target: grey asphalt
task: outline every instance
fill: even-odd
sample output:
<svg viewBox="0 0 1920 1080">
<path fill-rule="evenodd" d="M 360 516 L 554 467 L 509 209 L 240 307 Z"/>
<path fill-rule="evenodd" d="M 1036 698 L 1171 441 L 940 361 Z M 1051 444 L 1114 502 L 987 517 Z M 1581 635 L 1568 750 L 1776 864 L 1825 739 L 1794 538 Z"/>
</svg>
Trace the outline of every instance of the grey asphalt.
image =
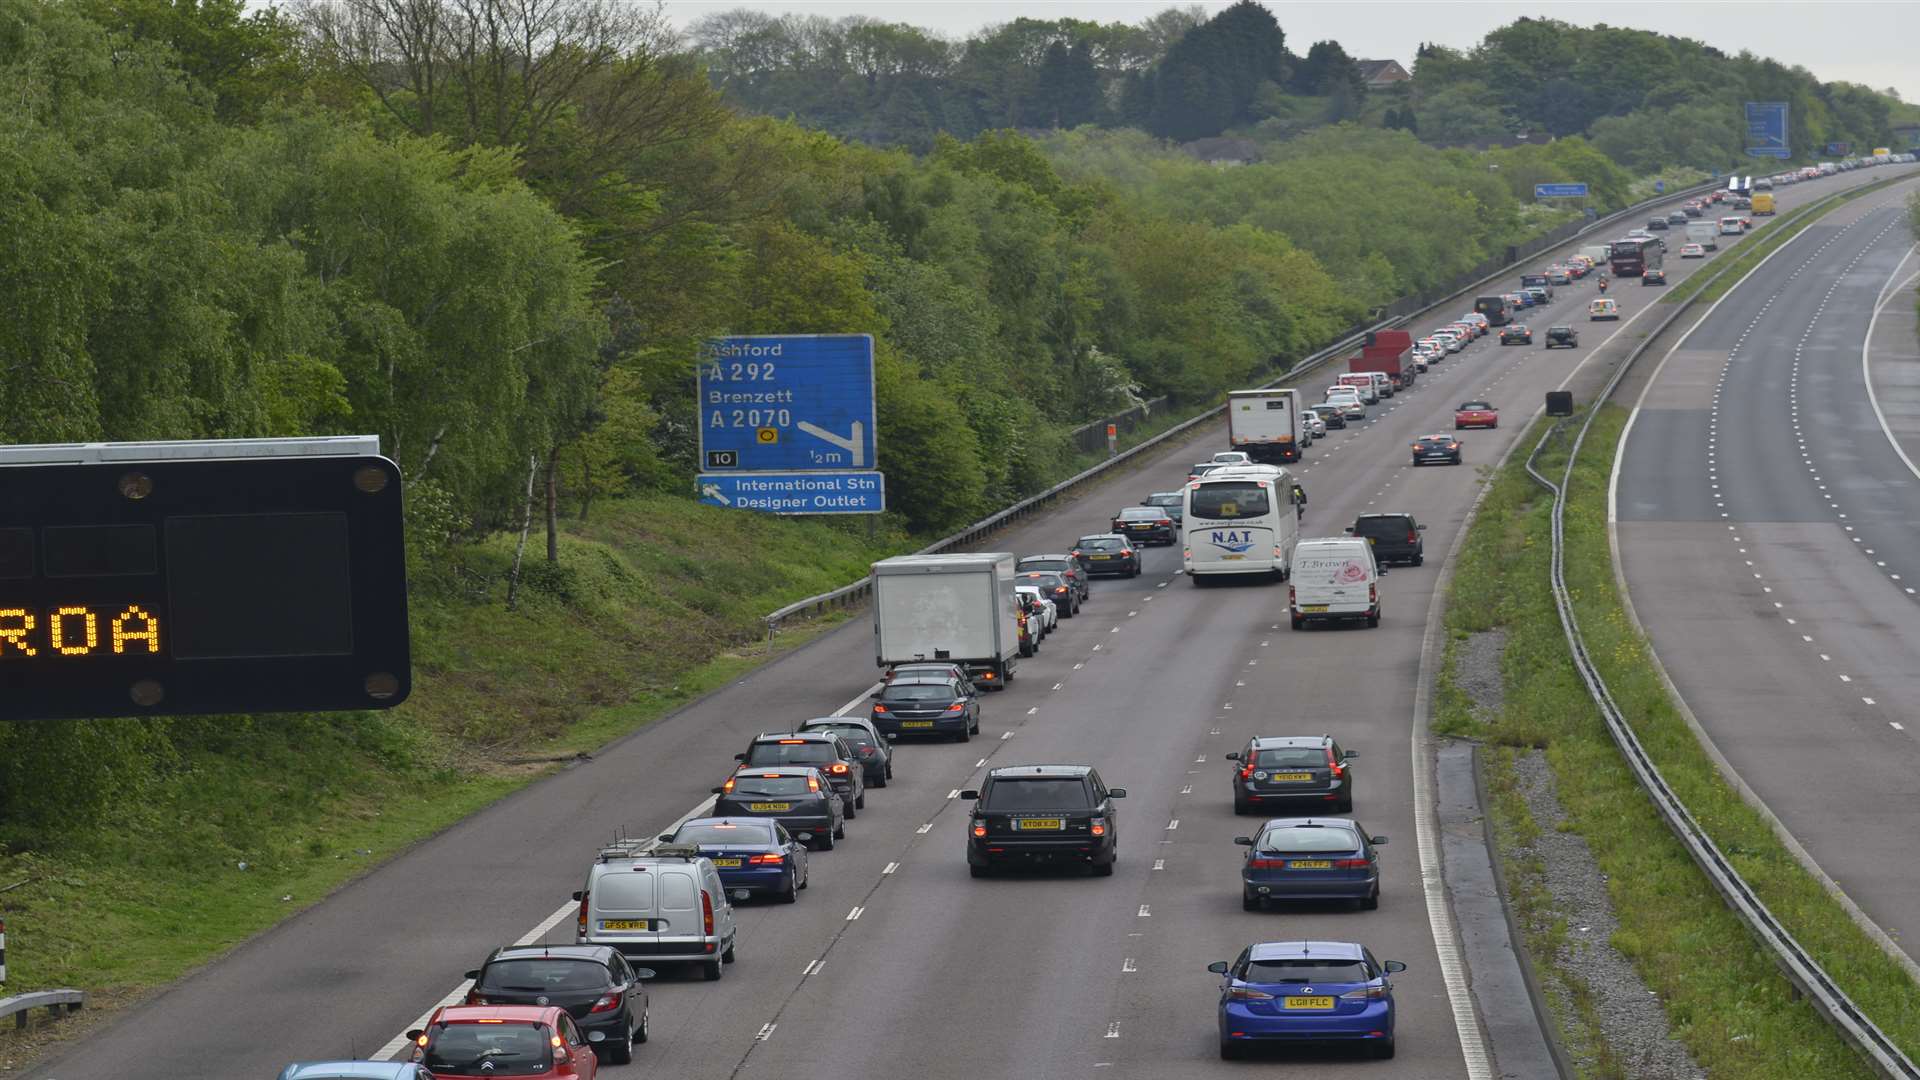
<svg viewBox="0 0 1920 1080">
<path fill-rule="evenodd" d="M 904 745 L 894 786 L 872 793 L 841 848 L 815 857 L 813 886 L 796 906 L 743 906 L 738 964 L 717 984 L 671 973 L 653 987 L 653 1041 L 638 1049 L 639 1067 L 678 1076 L 1045 1077 L 1087 1072 L 1154 1078 L 1214 1074 L 1216 979 L 1203 968 L 1256 940 L 1310 936 L 1354 939 L 1410 966 L 1397 980 L 1399 1058 L 1364 1066 L 1377 1076 L 1454 1077 L 1466 1074 L 1421 892 L 1413 820 L 1409 736 L 1422 633 L 1440 555 L 1452 543 L 1479 481 L 1540 401 L 1621 325 L 1585 323 L 1590 284 L 1561 289 L 1558 304 L 1526 321 L 1579 323 L 1581 349 L 1503 348 L 1488 339 L 1449 359 L 1362 424 L 1315 444 L 1299 473 L 1311 496 L 1305 535 L 1336 535 L 1361 511 L 1409 510 L 1427 524 L 1428 565 L 1394 570 L 1382 582 L 1385 616 L 1379 629 L 1287 630 L 1284 586 L 1196 588 L 1178 575 L 1178 549 L 1151 549 L 1139 579 L 1099 582 L 1083 616 L 1065 621 L 1005 692 L 987 698 L 984 736 L 967 745 Z M 653 834 L 699 803 L 752 733 L 833 711 L 864 691 L 873 677 L 869 627 L 859 620 L 430 839 L 253 941 L 28 1075 L 63 1080 L 272 1076 L 286 1061 L 369 1052 L 442 998 L 490 947 L 517 939 L 551 915 L 581 880 L 596 842 L 616 830 Z M 1251 735 L 1326 731 L 1360 752 L 1358 819 L 1389 837 L 1380 910 L 1240 911 L 1234 837 L 1256 823 L 1231 816 L 1224 754 Z M 1087 761 L 1128 792 L 1118 823 L 1122 860 L 1112 879 L 1044 876 L 972 881 L 963 867 L 963 807 L 948 796 L 996 764 Z M 1015 552 L 1057 550 L 1148 492 L 1177 486 L 1187 465 L 1223 445 L 1223 428 L 1211 424 L 993 542 Z M 1465 432 L 1466 467 L 1410 467 L 1409 440 L 1450 426 L 1456 401 L 1492 399 L 1510 418 L 1499 430 Z M 1275 1076 L 1303 1076 L 1352 1059 L 1308 1053 L 1299 1065 L 1269 1062 Z M 1616 289 L 1630 318 L 1659 292 Z"/>
<path fill-rule="evenodd" d="M 1917 185 L 1903 184 L 1837 211 L 1794 241 L 1708 317 L 1654 379 L 1625 444 L 1617 485 L 1618 538 L 1631 596 L 1656 650 L 1689 707 L 1726 758 L 1811 855 L 1873 919 L 1897 938 L 1920 931 L 1920 897 L 1912 873 L 1920 842 L 1911 825 L 1920 804 L 1920 718 L 1914 706 L 1920 651 L 1920 557 L 1910 540 L 1920 523 L 1920 482 L 1891 446 L 1869 402 L 1861 357 L 1870 311 L 1911 244 L 1903 203 Z M 1886 368 L 1892 402 L 1911 403 L 1911 336 Z"/>
</svg>

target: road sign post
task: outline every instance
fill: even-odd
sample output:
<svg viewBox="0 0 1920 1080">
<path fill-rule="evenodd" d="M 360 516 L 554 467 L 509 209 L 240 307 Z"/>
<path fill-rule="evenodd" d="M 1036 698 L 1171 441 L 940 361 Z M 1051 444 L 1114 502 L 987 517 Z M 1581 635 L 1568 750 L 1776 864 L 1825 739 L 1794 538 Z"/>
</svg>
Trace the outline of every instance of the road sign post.
<svg viewBox="0 0 1920 1080">
<path fill-rule="evenodd" d="M 1106 424 L 1106 437 L 1110 457 L 1117 454 L 1117 425 L 1112 423 Z"/>
</svg>

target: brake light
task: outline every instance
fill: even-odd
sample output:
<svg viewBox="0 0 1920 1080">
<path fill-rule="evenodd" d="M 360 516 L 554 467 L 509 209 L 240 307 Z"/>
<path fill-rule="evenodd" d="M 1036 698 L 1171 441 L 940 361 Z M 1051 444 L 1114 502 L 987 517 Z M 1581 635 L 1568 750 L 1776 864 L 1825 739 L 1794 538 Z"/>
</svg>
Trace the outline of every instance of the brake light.
<svg viewBox="0 0 1920 1080">
<path fill-rule="evenodd" d="M 1064 586 L 1060 586 L 1055 589 L 1057 594 L 1064 594 L 1068 592 L 1068 587 Z"/>
<path fill-rule="evenodd" d="M 590 894 L 583 891 L 577 915 L 577 931 L 582 938 L 588 933 L 588 907 Z M 423 1035 L 421 1045 L 425 1046 L 425 1040 Z"/>
<path fill-rule="evenodd" d="M 965 702 L 955 702 L 948 707 L 946 711 L 955 713 L 963 711 L 965 707 Z"/>
<path fill-rule="evenodd" d="M 1418 535 L 1416 531 L 1410 531 L 1407 538 L 1407 543 L 1414 543 L 1418 541 Z"/>
<path fill-rule="evenodd" d="M 1341 1000 L 1353 1001 L 1372 1000 L 1383 1000 L 1386 996 L 1386 988 L 1382 985 L 1370 985 L 1346 992 L 1340 995 Z"/>
<path fill-rule="evenodd" d="M 1239 775 L 1242 780 L 1250 779 L 1255 767 L 1250 754 L 1249 760 L 1245 761 L 1239 771 Z"/>
<path fill-rule="evenodd" d="M 808 780 L 809 792 L 818 792 L 820 789 L 819 782 L 816 776 L 808 775 Z"/>
<path fill-rule="evenodd" d="M 996 673 L 992 671 L 987 671 L 980 674 L 979 678 L 980 678 L 984 681 L 993 681 L 996 677 Z"/>
<path fill-rule="evenodd" d="M 784 855 L 777 853 L 770 854 L 761 854 L 750 856 L 749 865 L 784 865 Z"/>
<path fill-rule="evenodd" d="M 1343 777 L 1344 767 L 1342 763 L 1335 759 L 1332 750 L 1329 748 L 1325 750 L 1327 758 L 1328 766 L 1332 779 L 1339 779 Z"/>
<path fill-rule="evenodd" d="M 611 1011 L 619 1008 L 622 1002 L 623 994 L 618 991 L 603 995 L 596 1000 L 590 1009 L 590 1013 L 595 1013 Z"/>
<path fill-rule="evenodd" d="M 1091 836 L 1102 836 L 1106 834 L 1107 828 L 1104 819 L 1097 818 L 1092 820 L 1090 827 Z"/>
<path fill-rule="evenodd" d="M 1173 521 L 1169 518 L 1161 518 L 1156 523 L 1157 525 L 1164 526 L 1171 526 Z"/>
<path fill-rule="evenodd" d="M 849 766 L 843 762 L 836 762 L 830 766 L 829 771 L 835 774 L 847 774 Z"/>
<path fill-rule="evenodd" d="M 872 707 L 872 712 L 882 714 L 886 714 L 888 710 L 885 705 L 876 702 Z"/>
<path fill-rule="evenodd" d="M 1246 986 L 1236 985 L 1229 988 L 1228 997 L 1233 1000 L 1272 1000 L 1275 995 Z"/>
<path fill-rule="evenodd" d="M 701 895 L 703 918 L 703 935 L 712 936 L 714 932 L 714 914 L 712 897 L 708 891 L 703 889 Z"/>
<path fill-rule="evenodd" d="M 1378 600 L 1377 593 L 1377 584 L 1369 584 L 1369 604 L 1377 604 Z"/>
<path fill-rule="evenodd" d="M 984 838 L 987 834 L 987 826 L 982 822 L 976 822 L 972 827 L 972 833 L 975 837 Z"/>
<path fill-rule="evenodd" d="M 1284 869 L 1287 860 L 1282 859 L 1275 859 L 1255 858 L 1248 861 L 1249 869 Z"/>
<path fill-rule="evenodd" d="M 1289 607 L 1297 607 L 1297 592 L 1296 587 L 1289 585 Z"/>
<path fill-rule="evenodd" d="M 1333 860 L 1333 868 L 1340 869 L 1365 869 L 1370 865 L 1368 860 L 1363 858 L 1345 859 Z"/>
<path fill-rule="evenodd" d="M 777 741 L 779 745 L 803 745 L 808 741 L 801 739 L 782 739 Z"/>
</svg>

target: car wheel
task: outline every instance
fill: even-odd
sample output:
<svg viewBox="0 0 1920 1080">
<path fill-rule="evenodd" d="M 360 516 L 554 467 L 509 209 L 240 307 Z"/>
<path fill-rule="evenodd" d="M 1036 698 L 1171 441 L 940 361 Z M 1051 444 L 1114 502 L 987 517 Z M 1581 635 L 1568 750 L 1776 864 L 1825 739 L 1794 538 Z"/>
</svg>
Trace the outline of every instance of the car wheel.
<svg viewBox="0 0 1920 1080">
<path fill-rule="evenodd" d="M 605 1050 L 605 1062 L 610 1065 L 624 1065 L 631 1064 L 633 1057 L 632 1046 L 635 1036 L 630 1032 L 628 1040 L 610 1039 L 601 1044 Z"/>
<path fill-rule="evenodd" d="M 867 788 L 884 788 L 888 786 L 888 782 L 884 771 L 877 776 L 869 778 L 866 783 Z"/>
<path fill-rule="evenodd" d="M 973 720 L 971 726 L 971 733 L 975 735 L 980 734 L 981 730 L 979 717 L 976 715 Z"/>
<path fill-rule="evenodd" d="M 717 959 L 703 964 L 702 969 L 703 978 L 707 981 L 719 981 L 723 974 L 723 962 Z"/>
<path fill-rule="evenodd" d="M 1260 909 L 1261 905 L 1260 899 L 1256 896 L 1243 890 L 1242 905 L 1244 911 L 1256 911 Z"/>
<path fill-rule="evenodd" d="M 1290 625 L 1292 630 L 1297 631 L 1303 630 L 1305 626 L 1305 620 L 1297 615 L 1290 618 Z"/>
<path fill-rule="evenodd" d="M 992 868 L 982 865 L 969 864 L 970 877 L 977 879 L 990 877 Z"/>
<path fill-rule="evenodd" d="M 889 781 L 894 777 L 894 766 L 889 756 L 885 769 L 885 778 Z"/>
<path fill-rule="evenodd" d="M 1410 565 L 1417 567 L 1423 565 L 1424 558 L 1423 554 L 1417 554 L 1412 557 Z"/>
<path fill-rule="evenodd" d="M 1367 615 L 1366 624 L 1369 628 L 1377 628 L 1380 621 L 1380 615 L 1376 613 L 1368 616 Z"/>
<path fill-rule="evenodd" d="M 802 876 L 798 882 L 797 889 L 804 891 L 810 886 L 810 872 Z"/>
<path fill-rule="evenodd" d="M 1222 1060 L 1240 1060 L 1244 1057 L 1245 1047 L 1239 1044 L 1224 1040 L 1219 1043 L 1219 1055 Z"/>
<path fill-rule="evenodd" d="M 727 964 L 732 964 L 736 962 L 736 943 L 730 942 L 727 946 L 721 957 L 722 961 Z"/>
<path fill-rule="evenodd" d="M 1377 1059 L 1392 1059 L 1395 1055 L 1394 1038 L 1389 1037 L 1373 1045 L 1373 1056 Z"/>
<path fill-rule="evenodd" d="M 843 799 L 843 816 L 845 820 L 853 820 L 857 818 L 857 804 Z"/>
<path fill-rule="evenodd" d="M 633 1033 L 632 1043 L 643 1044 L 649 1041 L 650 1035 L 650 1012 L 643 1012 L 638 1026 Z"/>
<path fill-rule="evenodd" d="M 1377 888 L 1368 896 L 1359 900 L 1359 907 L 1363 910 L 1377 910 L 1379 903 L 1379 893 Z"/>
<path fill-rule="evenodd" d="M 1113 876 L 1115 867 L 1113 862 L 1117 861 L 1117 855 L 1115 860 L 1104 863 L 1094 864 L 1090 866 L 1091 876 L 1102 877 L 1109 877 Z"/>
<path fill-rule="evenodd" d="M 834 850 L 836 837 L 844 834 L 843 827 L 830 830 L 827 834 L 815 836 L 816 850 L 825 851 Z"/>
<path fill-rule="evenodd" d="M 844 839 L 846 835 L 844 821 L 832 831 L 832 839 Z"/>
</svg>

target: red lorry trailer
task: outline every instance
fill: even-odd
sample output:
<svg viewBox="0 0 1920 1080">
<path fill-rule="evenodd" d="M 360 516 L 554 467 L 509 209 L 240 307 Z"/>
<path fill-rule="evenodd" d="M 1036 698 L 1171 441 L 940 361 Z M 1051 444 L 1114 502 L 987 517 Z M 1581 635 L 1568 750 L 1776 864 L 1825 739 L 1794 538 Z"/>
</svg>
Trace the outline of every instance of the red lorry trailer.
<svg viewBox="0 0 1920 1080">
<path fill-rule="evenodd" d="M 1349 372 L 1354 373 L 1377 372 L 1385 374 L 1396 389 L 1403 389 L 1412 385 L 1416 376 L 1411 356 L 1412 338 L 1409 332 L 1402 330 L 1381 330 L 1368 333 L 1360 355 L 1349 359 Z"/>
</svg>

